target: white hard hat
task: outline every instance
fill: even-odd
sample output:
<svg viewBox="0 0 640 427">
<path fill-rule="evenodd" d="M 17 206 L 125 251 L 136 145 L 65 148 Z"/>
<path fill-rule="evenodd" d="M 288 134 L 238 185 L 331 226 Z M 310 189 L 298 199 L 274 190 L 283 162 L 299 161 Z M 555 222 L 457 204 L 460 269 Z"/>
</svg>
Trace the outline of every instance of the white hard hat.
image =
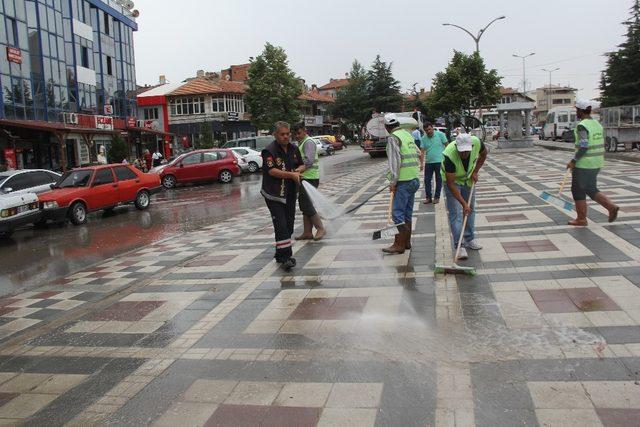
<svg viewBox="0 0 640 427">
<path fill-rule="evenodd" d="M 581 110 L 586 110 L 591 107 L 592 107 L 592 102 L 588 100 L 579 100 L 577 101 L 576 102 L 575 107 Z"/>
<path fill-rule="evenodd" d="M 472 150 L 473 144 L 472 136 L 467 133 L 463 133 L 458 135 L 456 139 L 456 143 L 457 151 L 460 152 L 468 152 Z"/>
<path fill-rule="evenodd" d="M 388 126 L 396 125 L 399 124 L 398 120 L 395 114 L 391 113 L 387 113 L 389 114 L 385 114 L 384 119 L 384 124 Z"/>
</svg>

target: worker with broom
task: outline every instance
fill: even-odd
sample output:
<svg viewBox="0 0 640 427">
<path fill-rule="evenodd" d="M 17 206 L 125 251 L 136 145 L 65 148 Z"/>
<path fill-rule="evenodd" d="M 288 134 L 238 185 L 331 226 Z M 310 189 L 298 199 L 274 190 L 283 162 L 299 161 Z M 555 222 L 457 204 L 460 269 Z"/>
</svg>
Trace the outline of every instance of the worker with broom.
<svg viewBox="0 0 640 427">
<path fill-rule="evenodd" d="M 309 137 L 304 123 L 298 123 L 293 126 L 292 131 L 294 137 L 298 143 L 298 149 L 305 165 L 305 169 L 301 176 L 302 181 L 306 181 L 314 187 L 318 188 L 320 181 L 319 157 L 315 141 Z M 322 220 L 316 210 L 303 185 L 301 185 L 299 189 L 298 201 L 299 207 L 303 214 L 303 233 L 295 238 L 297 240 L 311 240 L 320 241 L 326 234 Z M 316 230 L 315 237 L 313 231 L 314 226 Z"/>
<path fill-rule="evenodd" d="M 458 259 L 468 259 L 466 249 L 479 250 L 483 248 L 475 238 L 475 198 L 473 194 L 473 190 L 478 180 L 478 174 L 486 160 L 488 152 L 484 144 L 476 137 L 466 133 L 462 133 L 457 136 L 455 143 L 451 143 L 444 149 L 441 175 L 445 185 L 446 204 L 454 248 L 458 247 L 458 239 L 463 239 L 459 252 Z M 467 217 L 466 228 L 463 232 L 464 217 Z"/>
<path fill-rule="evenodd" d="M 586 195 L 608 210 L 608 222 L 613 222 L 617 219 L 619 208 L 603 193 L 597 189 L 597 176 L 604 164 L 604 134 L 602 125 L 596 120 L 591 117 L 592 107 L 589 101 L 578 101 L 576 104 L 577 116 L 580 121 L 577 125 L 575 131 L 575 139 L 576 151 L 573 159 L 568 163 L 567 168 L 572 170 L 572 191 L 577 217 L 567 224 L 574 226 L 588 226 Z"/>
<path fill-rule="evenodd" d="M 400 128 L 400 124 L 395 114 L 385 114 L 384 119 L 385 128 L 390 135 L 387 142 L 386 150 L 388 158 L 390 187 L 391 196 L 393 201 L 392 206 L 392 217 L 394 224 L 399 224 L 394 242 L 390 247 L 383 249 L 384 254 L 403 254 L 407 249 L 411 249 L 412 216 L 415 199 L 415 193 L 419 190 L 420 184 L 419 180 L 420 170 L 420 155 L 412 134 L 407 130 Z"/>
</svg>

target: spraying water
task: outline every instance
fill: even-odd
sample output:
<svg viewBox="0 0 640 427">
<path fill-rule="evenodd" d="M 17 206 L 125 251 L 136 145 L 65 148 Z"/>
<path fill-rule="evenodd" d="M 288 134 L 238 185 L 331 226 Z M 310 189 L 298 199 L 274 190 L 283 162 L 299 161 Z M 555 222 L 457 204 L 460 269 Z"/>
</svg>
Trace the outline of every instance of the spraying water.
<svg viewBox="0 0 640 427">
<path fill-rule="evenodd" d="M 309 183 L 303 180 L 302 184 L 319 215 L 324 219 L 334 220 L 345 215 L 345 209 L 330 200 L 317 189 Z"/>
</svg>

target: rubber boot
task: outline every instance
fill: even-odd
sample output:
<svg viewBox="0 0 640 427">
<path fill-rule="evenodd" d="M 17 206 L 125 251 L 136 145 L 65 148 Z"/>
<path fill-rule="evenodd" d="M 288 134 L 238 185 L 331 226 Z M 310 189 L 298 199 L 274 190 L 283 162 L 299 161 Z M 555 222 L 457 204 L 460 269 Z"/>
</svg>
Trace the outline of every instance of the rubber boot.
<svg viewBox="0 0 640 427">
<path fill-rule="evenodd" d="M 412 247 L 411 241 L 412 235 L 412 221 L 407 221 L 405 222 L 406 228 L 406 238 L 405 249 L 410 250 Z"/>
<path fill-rule="evenodd" d="M 389 254 L 404 254 L 407 240 L 407 234 L 406 230 L 403 225 L 399 232 L 399 233 L 395 235 L 395 239 L 393 245 L 387 248 L 382 249 L 383 252 Z"/>
<path fill-rule="evenodd" d="M 610 223 L 616 221 L 618 214 L 620 208 L 616 205 L 602 192 L 598 192 L 595 196 L 594 200 L 602 206 L 608 210 L 609 216 L 608 220 Z"/>
<path fill-rule="evenodd" d="M 313 228 L 312 230 L 313 225 L 310 218 L 305 215 L 303 215 L 303 233 L 295 238 L 295 240 L 310 240 L 314 238 L 313 233 Z"/>
<path fill-rule="evenodd" d="M 319 215 L 317 214 L 310 218 L 310 220 L 311 224 L 317 229 L 316 233 L 314 238 L 313 236 L 313 240 L 318 241 L 322 240 L 326 234 L 326 231 L 324 227 L 321 219 Z"/>
<path fill-rule="evenodd" d="M 577 216 L 576 220 L 569 221 L 568 225 L 575 226 L 588 226 L 587 215 L 587 201 L 585 200 L 575 201 Z"/>
</svg>

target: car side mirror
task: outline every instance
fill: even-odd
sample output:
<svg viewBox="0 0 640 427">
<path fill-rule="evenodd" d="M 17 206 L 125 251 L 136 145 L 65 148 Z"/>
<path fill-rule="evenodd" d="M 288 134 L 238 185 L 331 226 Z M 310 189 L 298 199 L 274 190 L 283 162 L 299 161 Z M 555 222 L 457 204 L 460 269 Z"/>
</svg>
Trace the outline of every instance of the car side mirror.
<svg viewBox="0 0 640 427">
<path fill-rule="evenodd" d="M 184 167 L 183 163 L 181 163 L 177 166 L 180 168 L 183 168 Z"/>
<path fill-rule="evenodd" d="M 13 190 L 13 188 L 9 187 L 5 188 L 2 190 L 7 193 L 11 193 Z"/>
</svg>

